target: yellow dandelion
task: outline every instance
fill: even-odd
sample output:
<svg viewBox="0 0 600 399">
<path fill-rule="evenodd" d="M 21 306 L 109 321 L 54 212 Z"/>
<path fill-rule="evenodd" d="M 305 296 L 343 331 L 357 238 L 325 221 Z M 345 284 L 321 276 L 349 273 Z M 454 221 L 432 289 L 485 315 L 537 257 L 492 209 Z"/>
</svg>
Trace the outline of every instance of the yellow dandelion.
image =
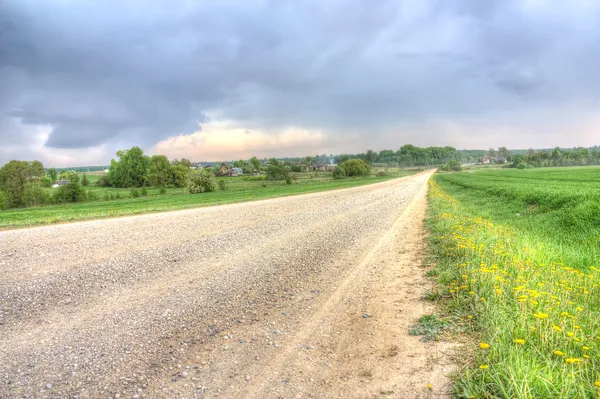
<svg viewBox="0 0 600 399">
<path fill-rule="evenodd" d="M 571 364 L 582 362 L 582 359 L 580 358 L 567 358 L 565 359 L 566 363 Z"/>
<path fill-rule="evenodd" d="M 430 383 L 427 383 L 426 385 L 427 389 L 432 390 L 432 387 Z"/>
<path fill-rule="evenodd" d="M 545 319 L 549 317 L 549 315 L 545 313 L 539 312 L 535 314 L 534 313 L 534 317 L 538 318 L 539 319 Z"/>
<path fill-rule="evenodd" d="M 485 370 L 489 368 L 489 365 L 480 365 L 479 368 L 483 370 Z"/>
<path fill-rule="evenodd" d="M 553 324 L 553 329 L 557 331 L 562 331 L 562 328 L 560 326 L 554 325 Z"/>
<path fill-rule="evenodd" d="M 524 345 L 526 341 L 523 339 L 515 339 L 514 342 L 521 345 Z"/>
<path fill-rule="evenodd" d="M 583 346 L 582 349 L 586 351 L 590 349 L 588 346 Z"/>
<path fill-rule="evenodd" d="M 487 343 L 481 342 L 479 345 L 480 348 L 483 349 L 487 349 L 491 346 Z"/>
<path fill-rule="evenodd" d="M 559 350 L 555 350 L 553 353 L 558 356 L 565 356 L 565 353 Z"/>
<path fill-rule="evenodd" d="M 596 387 L 600 388 L 600 381 L 596 381 L 595 384 Z"/>
<path fill-rule="evenodd" d="M 567 332 L 567 336 L 569 337 L 573 337 L 575 334 L 572 332 Z"/>
</svg>

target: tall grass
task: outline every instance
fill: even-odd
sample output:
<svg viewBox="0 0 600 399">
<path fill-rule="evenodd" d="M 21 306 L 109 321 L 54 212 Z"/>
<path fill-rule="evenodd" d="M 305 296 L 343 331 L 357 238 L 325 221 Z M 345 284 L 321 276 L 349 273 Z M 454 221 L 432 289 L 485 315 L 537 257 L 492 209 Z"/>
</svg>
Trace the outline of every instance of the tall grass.
<svg viewBox="0 0 600 399">
<path fill-rule="evenodd" d="M 473 353 L 468 364 L 456 377 L 455 386 L 457 396 L 463 398 L 596 398 L 600 387 L 600 271 L 595 266 L 599 261 L 597 242 L 600 231 L 597 222 L 598 214 L 588 213 L 600 197 L 600 187 L 589 177 L 598 176 L 600 168 L 574 168 L 525 173 L 521 171 L 493 171 L 436 175 L 431 183 L 428 223 L 431 233 L 430 238 L 443 288 L 446 310 L 475 332 L 474 339 L 467 352 Z"/>
</svg>

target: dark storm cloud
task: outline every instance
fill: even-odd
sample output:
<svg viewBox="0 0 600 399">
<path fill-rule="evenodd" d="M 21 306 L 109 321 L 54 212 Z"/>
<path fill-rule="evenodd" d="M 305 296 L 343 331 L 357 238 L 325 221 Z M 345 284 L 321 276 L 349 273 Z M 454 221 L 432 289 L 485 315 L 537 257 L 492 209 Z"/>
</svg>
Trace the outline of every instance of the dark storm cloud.
<svg viewBox="0 0 600 399">
<path fill-rule="evenodd" d="M 600 56 L 598 6 L 591 3 L 524 1 L 437 0 L 393 1 L 251 1 L 205 3 L 193 1 L 162 2 L 110 1 L 46 1 L 5 0 L 0 6 L 0 141 L 28 140 L 18 130 L 19 124 L 50 126 L 52 130 L 45 147 L 72 148 L 92 147 L 108 142 L 126 142 L 150 145 L 166 137 L 195 131 L 208 117 L 238 120 L 250 129 L 299 126 L 339 132 L 345 129 L 364 132 L 365 138 L 401 123 L 522 109 L 528 106 L 554 105 L 574 99 L 583 104 L 593 103 L 599 85 L 596 70 Z"/>
</svg>

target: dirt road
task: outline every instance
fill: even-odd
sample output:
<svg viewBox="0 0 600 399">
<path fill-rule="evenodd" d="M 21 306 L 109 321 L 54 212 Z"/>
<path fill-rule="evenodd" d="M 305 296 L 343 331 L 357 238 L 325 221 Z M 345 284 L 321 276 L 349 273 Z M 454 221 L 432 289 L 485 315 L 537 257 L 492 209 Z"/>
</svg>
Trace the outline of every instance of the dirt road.
<svg viewBox="0 0 600 399">
<path fill-rule="evenodd" d="M 445 390 L 447 368 L 442 345 L 422 344 L 406 330 L 430 306 L 419 299 L 428 284 L 423 275 L 421 256 L 426 190 L 430 172 L 357 188 L 209 208 L 0 232 L 0 398 L 422 398 L 437 397 Z"/>
</svg>

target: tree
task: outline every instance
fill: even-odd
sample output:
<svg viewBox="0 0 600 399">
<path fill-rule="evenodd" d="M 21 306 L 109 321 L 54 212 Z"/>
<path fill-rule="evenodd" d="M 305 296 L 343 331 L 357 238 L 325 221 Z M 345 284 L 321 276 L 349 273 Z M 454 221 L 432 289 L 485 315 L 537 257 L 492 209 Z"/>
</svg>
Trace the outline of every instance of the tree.
<svg viewBox="0 0 600 399">
<path fill-rule="evenodd" d="M 310 156 L 306 156 L 304 162 L 309 170 L 314 160 L 314 158 Z"/>
<path fill-rule="evenodd" d="M 73 171 L 69 171 L 67 175 L 67 179 L 69 180 L 69 184 L 62 186 L 58 187 L 55 193 L 54 197 L 57 202 L 78 202 L 85 201 L 86 197 L 85 192 L 83 188 L 80 183 L 80 179 L 77 173 Z"/>
<path fill-rule="evenodd" d="M 48 175 L 53 183 L 57 180 L 58 176 L 58 173 L 56 169 L 54 168 L 52 168 L 48 170 Z"/>
<path fill-rule="evenodd" d="M 42 164 L 38 161 L 30 162 L 12 160 L 0 168 L 0 191 L 5 192 L 8 199 L 8 208 L 24 206 L 25 204 L 24 200 L 25 184 L 32 182 L 39 182 L 44 175 L 44 170 Z"/>
<path fill-rule="evenodd" d="M 162 155 L 155 155 L 150 158 L 150 166 L 149 166 L 147 179 L 151 186 L 158 187 L 165 187 L 169 186 L 173 184 L 173 167 L 166 156 Z M 177 165 L 185 167 L 183 164 L 179 164 Z"/>
<path fill-rule="evenodd" d="M 48 195 L 39 182 L 29 182 L 25 184 L 23 198 L 23 202 L 25 206 L 30 207 L 43 205 L 48 199 Z"/>
<path fill-rule="evenodd" d="M 255 156 L 253 156 L 249 161 L 257 172 L 260 172 L 261 164 L 260 160 Z"/>
<path fill-rule="evenodd" d="M 185 158 L 181 158 L 180 160 L 175 159 L 172 161 L 172 165 L 174 166 L 181 165 L 191 169 L 192 165 L 191 161 Z"/>
<path fill-rule="evenodd" d="M 267 168 L 267 178 L 270 180 L 286 180 L 289 176 L 289 172 L 287 168 L 277 161 L 274 163 L 268 163 Z"/>
<path fill-rule="evenodd" d="M 354 176 L 365 176 L 370 174 L 370 166 L 364 161 L 360 159 L 352 159 L 345 161 L 340 165 L 345 171 L 347 176 L 351 177 Z"/>
<path fill-rule="evenodd" d="M 173 166 L 172 170 L 173 174 L 173 182 L 174 186 L 180 188 L 185 187 L 189 176 L 191 172 L 191 169 L 183 164 L 178 164 Z"/>
<path fill-rule="evenodd" d="M 378 157 L 378 154 L 375 152 L 371 150 L 368 150 L 366 153 L 365 158 L 366 162 L 370 165 L 374 162 L 376 162 Z"/>
<path fill-rule="evenodd" d="M 148 157 L 143 154 L 143 150 L 138 147 L 132 147 L 132 149 L 117 151 L 118 161 L 112 159 L 109 171 L 109 180 L 111 184 L 117 187 L 140 187 L 145 183 L 148 167 L 150 162 Z"/>
<path fill-rule="evenodd" d="M 87 174 L 83 174 L 82 180 L 81 182 L 82 186 L 86 186 L 85 187 L 89 186 L 90 182 L 89 184 L 89 178 L 88 180 Z"/>
<path fill-rule="evenodd" d="M 217 187 L 216 180 L 214 174 L 207 170 L 203 169 L 192 172 L 190 176 L 188 181 L 187 188 L 189 193 L 194 194 L 206 192 L 211 192 L 216 191 Z"/>
<path fill-rule="evenodd" d="M 498 155 L 506 159 L 510 156 L 510 154 L 509 150 L 505 147 L 500 147 L 498 150 Z"/>
</svg>

